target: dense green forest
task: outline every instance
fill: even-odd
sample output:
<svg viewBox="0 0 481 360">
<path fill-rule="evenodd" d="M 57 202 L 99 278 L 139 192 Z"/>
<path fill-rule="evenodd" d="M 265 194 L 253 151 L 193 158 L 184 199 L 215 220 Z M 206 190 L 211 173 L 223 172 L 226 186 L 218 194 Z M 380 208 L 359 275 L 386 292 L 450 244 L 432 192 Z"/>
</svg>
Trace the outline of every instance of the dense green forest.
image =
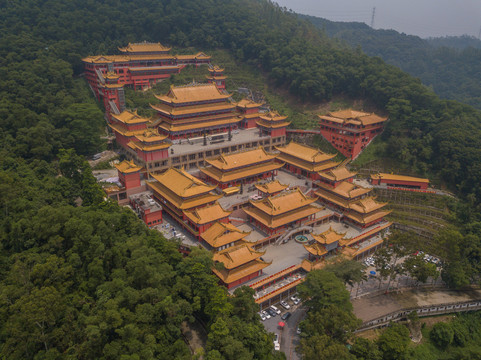
<svg viewBox="0 0 481 360">
<path fill-rule="evenodd" d="M 481 44 L 481 40 L 468 36 L 422 39 L 416 36 L 401 34 L 393 30 L 374 30 L 364 23 L 346 22 L 334 22 L 324 19 L 310 16 L 300 15 L 325 31 L 329 36 L 340 40 L 355 48 L 359 46 L 367 55 L 380 57 L 389 64 L 393 65 L 414 76 L 420 78 L 423 83 L 432 88 L 440 97 L 459 101 L 481 109 Z"/>
<path fill-rule="evenodd" d="M 102 149 L 103 114 L 82 77 L 82 57 L 91 54 L 113 53 L 128 42 L 155 41 L 179 47 L 195 47 L 204 51 L 222 48 L 243 63 L 262 71 L 274 88 L 280 88 L 301 102 L 324 102 L 336 95 L 365 99 L 390 114 L 390 120 L 381 140 L 387 145 L 384 155 L 420 174 L 435 174 L 464 199 L 457 209 L 456 228 L 446 230 L 439 239 L 446 252 L 446 277 L 454 287 L 478 280 L 481 262 L 481 227 L 479 222 L 481 133 L 479 111 L 457 102 L 441 100 L 418 80 L 376 58 L 370 58 L 357 49 L 351 50 L 331 40 L 319 30 L 266 0 L 178 0 L 174 1 L 78 0 L 12 1 L 0 0 L 0 179 L 0 242 L 0 357 L 7 359 L 184 359 L 192 356 L 181 336 L 180 323 L 198 320 L 208 331 L 205 359 L 267 359 L 283 356 L 272 352 L 272 341 L 258 320 L 250 291 L 242 288 L 231 298 L 210 273 L 212 262 L 208 253 L 199 251 L 186 258 L 181 258 L 173 244 L 145 228 L 131 213 L 105 201 L 83 157 Z"/>
</svg>

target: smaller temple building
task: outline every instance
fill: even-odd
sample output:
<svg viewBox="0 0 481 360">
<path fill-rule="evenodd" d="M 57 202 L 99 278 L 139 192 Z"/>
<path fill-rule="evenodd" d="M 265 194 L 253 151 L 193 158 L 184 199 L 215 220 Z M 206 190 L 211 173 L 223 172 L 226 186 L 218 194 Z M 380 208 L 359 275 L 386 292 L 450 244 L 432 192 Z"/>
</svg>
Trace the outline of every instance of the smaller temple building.
<svg viewBox="0 0 481 360">
<path fill-rule="evenodd" d="M 291 124 L 287 120 L 286 122 L 287 116 L 281 116 L 278 112 L 272 111 L 267 114 L 260 116 L 260 120 L 256 122 L 259 129 L 262 135 L 267 135 L 273 137 L 285 137 L 287 127 Z"/>
<path fill-rule="evenodd" d="M 184 211 L 184 216 L 187 220 L 186 224 L 191 233 L 196 236 L 199 241 L 202 234 L 212 226 L 215 222 L 228 223 L 229 221 L 229 216 L 232 212 L 225 211 L 219 203 L 215 202 L 214 204 L 202 207 L 198 207 L 193 209 Z"/>
<path fill-rule="evenodd" d="M 242 284 L 261 275 L 264 268 L 271 264 L 262 260 L 261 257 L 265 252 L 256 251 L 248 244 L 240 244 L 221 251 L 214 254 L 213 258 L 214 262 L 223 263 L 225 269 L 219 270 L 215 268 L 213 270 L 214 274 L 218 276 L 222 283 L 229 289 Z"/>
<path fill-rule="evenodd" d="M 257 121 L 259 121 L 261 116 L 260 109 L 261 104 L 256 103 L 252 100 L 246 98 L 239 101 L 236 105 L 236 107 L 239 112 L 242 119 L 240 123 L 242 128 L 249 129 L 257 127 Z"/>
<path fill-rule="evenodd" d="M 335 112 L 331 112 L 323 116 L 319 116 L 320 131 L 323 137 L 328 141 L 340 152 L 348 158 L 355 159 L 364 148 L 373 140 L 375 136 L 382 132 L 384 124 L 388 119 L 372 113 L 366 113 L 349 109 Z"/>
<path fill-rule="evenodd" d="M 272 196 L 276 195 L 285 190 L 289 187 L 286 185 L 282 184 L 277 180 L 262 184 L 256 184 L 255 186 L 258 191 L 258 195 L 263 197 Z"/>
<path fill-rule="evenodd" d="M 285 191 L 277 195 L 268 197 L 264 199 L 256 201 L 251 200 L 249 207 L 243 209 L 248 216 L 249 222 L 269 235 L 271 235 L 282 232 L 288 229 L 301 226 L 308 221 L 315 219 L 317 213 L 323 209 L 314 205 L 318 197 L 310 197 L 305 195 L 297 188 L 290 191 Z"/>
<path fill-rule="evenodd" d="M 220 90 L 225 90 L 226 86 L 225 85 L 225 81 L 227 78 L 224 74 L 224 69 L 219 67 L 218 65 L 213 65 L 215 66 L 209 66 L 209 75 L 206 76 L 208 83 L 212 83 L 213 84 Z"/>
<path fill-rule="evenodd" d="M 250 183 L 264 179 L 271 178 L 277 174 L 277 170 L 284 165 L 275 161 L 275 155 L 267 153 L 262 147 L 254 149 L 250 149 L 246 151 L 230 154 L 223 154 L 216 158 L 205 160 L 209 166 L 200 169 L 207 181 L 211 183 L 216 184 L 219 188 L 224 189 L 233 186 Z"/>
<path fill-rule="evenodd" d="M 327 154 L 319 150 L 306 145 L 296 143 L 291 141 L 290 143 L 284 146 L 276 146 L 276 148 L 280 153 L 277 157 L 278 160 L 285 163 L 285 168 L 292 173 L 304 176 L 312 180 L 317 180 L 320 178 L 319 173 L 333 168 L 339 165 L 339 162 L 335 162 L 331 160 L 337 155 L 333 154 Z"/>
<path fill-rule="evenodd" d="M 311 244 L 304 245 L 305 249 L 309 252 L 309 260 L 317 260 L 324 257 L 330 253 L 336 252 L 339 247 L 341 246 L 340 242 L 344 237 L 346 233 L 341 233 L 337 232 L 330 227 L 328 230 L 320 234 L 310 233 L 314 240 Z"/>
<path fill-rule="evenodd" d="M 243 239 L 251 232 L 245 232 L 240 230 L 236 227 L 230 223 L 217 222 L 208 229 L 201 234 L 201 239 L 203 244 L 207 249 L 215 251 L 221 251 L 230 247 L 241 244 L 247 242 Z"/>
<path fill-rule="evenodd" d="M 375 185 L 382 185 L 392 187 L 411 189 L 427 190 L 429 183 L 429 179 L 413 177 L 409 176 L 398 175 L 392 174 L 380 173 L 371 175 L 371 183 Z"/>
</svg>

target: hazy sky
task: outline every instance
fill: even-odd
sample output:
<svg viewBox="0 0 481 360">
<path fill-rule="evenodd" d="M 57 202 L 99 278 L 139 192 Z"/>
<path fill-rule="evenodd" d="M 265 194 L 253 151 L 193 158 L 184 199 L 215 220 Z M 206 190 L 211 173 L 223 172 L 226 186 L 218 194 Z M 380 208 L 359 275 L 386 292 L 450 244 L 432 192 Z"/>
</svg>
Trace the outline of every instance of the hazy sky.
<svg viewBox="0 0 481 360">
<path fill-rule="evenodd" d="M 299 13 L 325 18 L 334 21 L 354 21 L 363 22 L 370 25 L 373 7 L 377 8 L 375 9 L 374 29 L 392 29 L 409 34 L 422 37 L 456 35 L 461 35 L 465 34 L 478 37 L 481 27 L 481 0 L 274 0 L 280 5 Z"/>
</svg>

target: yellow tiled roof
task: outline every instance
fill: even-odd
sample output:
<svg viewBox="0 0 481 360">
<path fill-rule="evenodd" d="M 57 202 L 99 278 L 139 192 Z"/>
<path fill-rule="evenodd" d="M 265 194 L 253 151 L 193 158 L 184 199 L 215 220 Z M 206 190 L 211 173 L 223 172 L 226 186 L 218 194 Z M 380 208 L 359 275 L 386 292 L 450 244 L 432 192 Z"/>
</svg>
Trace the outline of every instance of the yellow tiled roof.
<svg viewBox="0 0 481 360">
<path fill-rule="evenodd" d="M 164 135 L 160 135 L 156 130 L 152 129 L 146 129 L 143 133 L 135 136 L 137 140 L 144 143 L 148 143 L 157 142 L 165 140 L 168 137 Z"/>
<path fill-rule="evenodd" d="M 207 206 L 191 210 L 184 211 L 184 215 L 190 219 L 194 224 L 200 225 L 205 224 L 223 219 L 229 216 L 232 212 L 225 211 L 217 202 L 212 205 Z"/>
<path fill-rule="evenodd" d="M 265 184 L 259 185 L 256 184 L 255 187 L 260 191 L 267 194 L 272 194 L 283 191 L 284 190 L 289 186 L 287 185 L 282 184 L 277 180 L 273 181 L 272 181 Z"/>
<path fill-rule="evenodd" d="M 165 47 L 159 43 L 155 43 L 143 42 L 141 43 L 129 43 L 126 47 L 122 48 L 117 48 L 122 52 L 130 53 L 137 52 L 163 52 L 168 51 L 172 48 L 169 48 Z"/>
<path fill-rule="evenodd" d="M 108 73 L 102 76 L 106 79 L 117 79 L 119 78 L 119 74 L 118 76 L 115 72 L 106 72 Z"/>
<path fill-rule="evenodd" d="M 328 245 L 340 240 L 344 237 L 346 233 L 339 233 L 334 230 L 333 230 L 331 226 L 328 230 L 320 234 L 317 234 L 311 233 L 311 235 L 315 241 L 319 243 L 324 245 Z"/>
<path fill-rule="evenodd" d="M 226 171 L 250 165 L 256 164 L 274 159 L 276 155 L 272 155 L 266 152 L 264 148 L 260 147 L 248 150 L 230 154 L 223 154 L 216 158 L 206 160 L 209 164 L 218 169 Z"/>
<path fill-rule="evenodd" d="M 220 68 L 218 65 L 214 65 L 213 67 L 208 69 L 209 72 L 222 72 L 226 69 L 223 68 Z"/>
<path fill-rule="evenodd" d="M 357 243 L 370 236 L 375 233 L 379 232 L 387 228 L 392 225 L 392 222 L 388 222 L 383 224 L 360 235 L 353 238 L 346 239 L 342 239 L 340 242 L 341 247 L 342 246 L 349 246 Z"/>
<path fill-rule="evenodd" d="M 194 84 L 196 85 L 182 86 L 171 86 L 170 91 L 164 96 L 158 96 L 157 98 L 168 103 L 183 103 L 204 101 L 213 100 L 221 100 L 229 98 L 232 95 L 226 94 L 222 94 L 217 87 L 213 84 Z"/>
<path fill-rule="evenodd" d="M 205 104 L 188 106 L 176 107 L 172 106 L 169 104 L 162 103 L 155 105 L 150 105 L 153 109 L 164 114 L 169 115 L 180 115 L 193 114 L 212 111 L 227 110 L 235 110 L 235 105 L 227 101 L 223 101 L 218 103 L 210 104 Z M 161 99 L 161 97 L 156 95 L 157 98 Z"/>
<path fill-rule="evenodd" d="M 387 117 L 381 117 L 372 113 L 368 113 L 348 109 L 335 112 L 331 112 L 324 116 L 319 116 L 319 118 L 338 123 L 342 125 L 343 124 L 364 125 L 364 126 L 387 121 Z"/>
<path fill-rule="evenodd" d="M 199 179 L 191 175 L 182 169 L 171 168 L 159 175 L 155 174 L 149 174 L 157 181 L 175 194 L 181 197 L 188 198 L 186 197 L 196 196 L 207 193 L 213 190 L 217 186 L 209 186 Z"/>
<path fill-rule="evenodd" d="M 322 208 L 319 208 L 312 205 L 309 205 L 298 210 L 297 209 L 274 217 L 269 215 L 255 207 L 243 209 L 246 213 L 269 228 L 274 229 L 287 224 L 300 220 L 316 213 L 322 210 Z"/>
<path fill-rule="evenodd" d="M 407 181 L 418 182 L 429 183 L 429 179 L 413 177 L 410 176 L 398 175 L 383 173 L 378 173 L 380 174 L 375 174 L 371 175 L 371 179 L 376 179 L 400 181 Z"/>
<path fill-rule="evenodd" d="M 237 107 L 244 108 L 256 108 L 261 106 L 263 104 L 256 103 L 252 100 L 245 98 L 244 98 L 237 103 Z"/>
<path fill-rule="evenodd" d="M 214 274 L 218 276 L 225 284 L 228 284 L 236 281 L 244 277 L 259 271 L 270 265 L 272 263 L 267 263 L 259 259 L 253 261 L 240 266 L 230 271 L 226 269 L 221 270 L 213 269 Z"/>
<path fill-rule="evenodd" d="M 118 133 L 124 136 L 128 137 L 132 137 L 136 135 L 142 134 L 145 130 L 145 129 L 136 130 L 132 130 L 132 131 L 127 130 L 118 124 L 108 124 L 108 125 L 113 131 Z"/>
<path fill-rule="evenodd" d="M 319 172 L 319 176 L 320 176 L 327 179 L 331 181 L 339 181 L 343 180 L 348 179 L 355 176 L 358 173 L 350 172 L 344 165 L 340 167 L 328 170 L 324 172 Z"/>
<path fill-rule="evenodd" d="M 257 125 L 262 127 L 271 128 L 280 128 L 289 126 L 291 123 L 292 122 L 282 121 L 267 121 L 261 117 L 262 120 L 256 122 Z"/>
<path fill-rule="evenodd" d="M 327 252 L 326 248 L 318 243 L 315 243 L 311 245 L 304 245 L 304 248 L 310 253 L 315 256 L 321 256 L 327 254 Z"/>
<path fill-rule="evenodd" d="M 260 200 L 256 201 L 249 201 L 252 205 L 268 215 L 273 216 L 279 215 L 293 210 L 296 210 L 313 203 L 317 200 L 317 197 L 309 197 L 302 193 L 298 187 L 292 191 L 286 192 Z"/>
<path fill-rule="evenodd" d="M 270 111 L 270 112 L 266 114 L 261 116 L 261 119 L 269 123 L 269 122 L 273 122 L 285 120 L 288 117 L 286 116 L 282 116 L 276 111 Z"/>
<path fill-rule="evenodd" d="M 117 170 L 123 173 L 132 173 L 137 172 L 141 170 L 141 167 L 136 165 L 133 161 L 129 161 L 125 160 L 117 164 L 114 165 Z"/>
<path fill-rule="evenodd" d="M 201 130 L 208 127 L 224 125 L 229 125 L 229 124 L 233 125 L 239 122 L 241 120 L 236 117 L 233 118 L 221 119 L 210 121 L 199 122 L 195 123 L 183 124 L 169 124 L 166 122 L 162 122 L 158 127 L 170 132 L 191 130 L 195 130 L 197 129 Z"/>
<path fill-rule="evenodd" d="M 186 60 L 195 59 L 210 59 L 211 57 L 211 56 L 204 54 L 206 53 L 200 52 L 199 53 L 192 55 L 176 55 L 175 57 L 178 59 Z"/>
<path fill-rule="evenodd" d="M 372 191 L 372 189 L 363 187 L 346 181 L 343 181 L 334 188 L 321 182 L 317 184 L 319 187 L 318 191 L 323 190 L 327 191 L 328 193 L 336 195 L 349 200 L 360 196 L 368 193 Z M 323 191 L 322 194 L 326 194 Z M 323 195 L 318 195 L 321 196 Z"/>
<path fill-rule="evenodd" d="M 138 115 L 137 111 L 132 112 L 128 110 L 124 110 L 123 112 L 119 114 L 111 113 L 111 117 L 122 123 L 129 124 L 148 123 L 150 120 L 146 118 L 142 117 Z"/>
<path fill-rule="evenodd" d="M 233 181 L 257 175 L 281 168 L 283 164 L 272 160 L 266 163 L 254 164 L 254 165 L 230 171 L 222 171 L 217 169 L 212 166 L 205 168 L 200 168 L 200 171 L 219 182 L 226 182 Z"/>
<path fill-rule="evenodd" d="M 379 209 L 388 204 L 386 203 L 380 203 L 374 200 L 374 197 L 366 197 L 366 198 L 358 200 L 350 205 L 350 209 L 362 214 L 367 214 L 371 212 Z"/>
<path fill-rule="evenodd" d="M 165 149 L 169 148 L 172 145 L 169 143 L 163 143 L 155 144 L 143 143 L 139 141 L 135 142 L 136 141 L 131 141 L 126 145 L 128 146 L 132 149 L 134 150 L 138 149 L 142 151 L 153 151 Z"/>
<path fill-rule="evenodd" d="M 244 232 L 240 230 L 236 227 L 230 223 L 225 224 L 223 223 L 217 222 L 204 232 L 201 234 L 201 238 L 214 248 L 218 248 L 225 245 L 241 240 L 251 232 Z"/>
<path fill-rule="evenodd" d="M 384 217 L 390 214 L 393 211 L 376 211 L 370 214 L 361 214 L 354 212 L 350 212 L 343 215 L 361 224 L 367 224 L 373 221 L 375 221 Z"/>
<path fill-rule="evenodd" d="M 306 145 L 296 143 L 291 141 L 288 145 L 276 147 L 276 149 L 283 153 L 290 155 L 303 160 L 310 163 L 317 163 L 322 162 L 333 159 L 337 155 L 333 154 L 327 154 L 318 149 L 316 149 Z"/>
<path fill-rule="evenodd" d="M 148 185 L 153 191 L 168 201 L 175 206 L 177 213 L 180 210 L 186 210 L 212 203 L 216 201 L 222 197 L 222 195 L 216 195 L 209 192 L 189 198 L 185 199 L 179 196 L 164 186 L 157 182 L 149 182 Z"/>
<path fill-rule="evenodd" d="M 223 250 L 219 252 L 214 253 L 213 258 L 214 261 L 221 262 L 223 263 L 226 269 L 230 270 L 259 258 L 265 254 L 265 251 L 261 252 L 253 249 L 250 244 L 243 243 L 243 244 L 233 246 Z"/>
</svg>

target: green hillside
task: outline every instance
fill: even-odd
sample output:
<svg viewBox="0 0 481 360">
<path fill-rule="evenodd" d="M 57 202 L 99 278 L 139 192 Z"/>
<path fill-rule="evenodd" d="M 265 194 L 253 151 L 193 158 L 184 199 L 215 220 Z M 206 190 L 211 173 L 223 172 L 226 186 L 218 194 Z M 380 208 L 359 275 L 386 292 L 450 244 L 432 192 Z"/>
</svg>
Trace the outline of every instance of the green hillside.
<svg viewBox="0 0 481 360">
<path fill-rule="evenodd" d="M 129 42 L 154 41 L 184 49 L 191 47 L 215 54 L 228 53 L 233 68 L 231 80 L 237 81 L 248 75 L 235 75 L 234 67 L 245 66 L 254 77 L 248 82 L 257 83 L 274 108 L 291 116 L 296 125 L 307 127 L 316 108 L 331 101 L 349 104 L 359 101 L 389 114 L 390 120 L 380 142 L 378 157 L 382 157 L 420 174 L 433 174 L 466 200 L 455 208 L 457 228 L 448 229 L 436 240 L 447 249 L 443 258 L 447 265 L 443 275 L 453 287 L 479 280 L 481 257 L 479 214 L 481 166 L 481 113 L 470 106 L 443 100 L 418 80 L 376 58 L 371 58 L 358 50 L 351 50 L 330 39 L 311 24 L 300 20 L 267 0 L 177 0 L 173 1 L 141 0 L 136 1 L 118 0 L 0 1 L 0 210 L 0 359 L 190 359 L 192 355 L 182 337 L 181 323 L 197 322 L 207 332 L 204 359 L 278 359 L 284 355 L 272 353 L 272 340 L 258 320 L 250 290 L 242 289 L 230 298 L 209 271 L 213 261 L 208 253 L 201 251 L 182 259 L 174 245 L 154 232 L 148 231 L 134 215 L 103 199 L 103 195 L 84 158 L 102 149 L 103 108 L 94 100 L 83 77 L 81 58 L 88 55 L 113 53 Z"/>
<path fill-rule="evenodd" d="M 331 37 L 338 39 L 354 48 L 359 47 L 367 54 L 371 56 L 378 56 L 389 64 L 396 66 L 413 76 L 420 78 L 424 85 L 432 88 L 435 93 L 446 99 L 456 100 L 474 106 L 480 110 L 481 106 L 481 40 L 466 36 L 423 39 L 392 30 L 374 30 L 364 23 L 342 22 L 333 22 L 328 20 L 310 16 L 300 15 L 300 17 L 311 22 Z"/>
</svg>

